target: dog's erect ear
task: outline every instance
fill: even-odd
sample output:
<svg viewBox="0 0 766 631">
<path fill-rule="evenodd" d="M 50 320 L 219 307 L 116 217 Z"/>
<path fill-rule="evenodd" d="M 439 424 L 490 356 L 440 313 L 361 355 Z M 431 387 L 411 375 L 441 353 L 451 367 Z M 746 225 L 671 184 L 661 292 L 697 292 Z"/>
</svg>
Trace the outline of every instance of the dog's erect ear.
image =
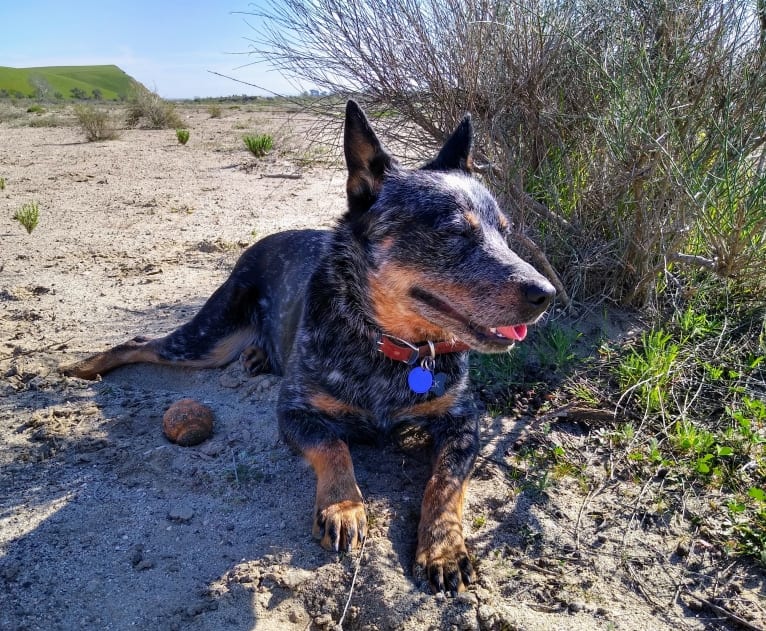
<svg viewBox="0 0 766 631">
<path fill-rule="evenodd" d="M 429 170 L 461 170 L 471 172 L 472 158 L 471 154 L 473 138 L 473 128 L 470 114 L 466 114 L 460 123 L 447 140 L 435 159 L 423 166 L 422 169 Z"/>
<path fill-rule="evenodd" d="M 379 194 L 387 170 L 397 163 L 381 144 L 372 129 L 365 115 L 357 103 L 351 100 L 347 102 L 344 132 L 344 151 L 348 170 L 347 193 L 349 209 L 352 213 L 363 212 L 370 208 Z"/>
</svg>

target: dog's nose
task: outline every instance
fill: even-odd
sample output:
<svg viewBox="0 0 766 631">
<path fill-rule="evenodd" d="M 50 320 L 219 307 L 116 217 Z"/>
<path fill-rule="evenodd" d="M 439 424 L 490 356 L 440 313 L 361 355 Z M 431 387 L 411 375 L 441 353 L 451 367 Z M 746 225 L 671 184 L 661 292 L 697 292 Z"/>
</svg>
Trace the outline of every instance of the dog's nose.
<svg viewBox="0 0 766 631">
<path fill-rule="evenodd" d="M 523 289 L 523 293 L 528 305 L 536 307 L 544 310 L 549 305 L 556 293 L 555 288 L 549 283 L 544 280 L 540 282 L 526 283 Z"/>
</svg>

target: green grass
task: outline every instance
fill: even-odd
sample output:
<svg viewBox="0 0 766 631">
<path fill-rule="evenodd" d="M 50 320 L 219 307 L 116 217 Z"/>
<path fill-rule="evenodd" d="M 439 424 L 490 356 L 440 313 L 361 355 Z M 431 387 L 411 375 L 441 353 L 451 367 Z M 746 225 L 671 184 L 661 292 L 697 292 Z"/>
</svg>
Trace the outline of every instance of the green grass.
<svg viewBox="0 0 766 631">
<path fill-rule="evenodd" d="M 642 430 L 636 431 L 633 423 L 623 424 L 610 433 L 610 444 L 625 456 L 623 474 L 650 481 L 660 467 L 688 489 L 709 496 L 708 508 L 696 517 L 706 524 L 717 543 L 731 552 L 748 555 L 766 565 L 766 366 L 766 311 L 763 306 L 748 308 L 735 304 L 727 291 L 708 286 L 683 308 L 677 310 L 673 319 L 656 326 L 634 343 L 617 350 L 611 361 L 611 372 L 621 387 L 618 416 L 631 416 Z"/>
<path fill-rule="evenodd" d="M 257 135 L 247 135 L 243 137 L 243 141 L 248 150 L 256 157 L 264 157 L 273 147 L 273 137 L 268 134 L 261 134 Z"/>
<path fill-rule="evenodd" d="M 42 81 L 49 90 L 48 99 L 57 93 L 65 100 L 72 100 L 72 89 L 80 90 L 90 98 L 93 94 L 93 90 L 99 90 L 104 100 L 124 100 L 133 93 L 138 83 L 118 67 L 113 65 L 99 65 L 97 66 L 65 66 L 18 68 L 0 66 L 0 91 L 4 90 L 11 95 L 20 94 L 27 97 L 36 97 L 35 81 Z"/>
<path fill-rule="evenodd" d="M 659 514 L 686 510 L 706 534 L 707 540 L 728 555 L 748 557 L 766 566 L 766 324 L 766 307 L 754 295 L 749 302 L 735 281 L 720 281 L 702 273 L 687 282 L 695 284 L 698 292 L 681 297 L 675 309 L 657 316 L 644 332 L 620 341 L 604 341 L 596 331 L 581 339 L 567 320 L 554 320 L 530 332 L 530 337 L 507 355 L 470 355 L 472 380 L 489 416 L 520 418 L 529 428 L 529 436 L 505 454 L 512 459 L 510 470 L 521 491 L 551 494 L 564 479 L 575 482 L 586 495 L 603 473 L 592 465 L 604 454 L 610 454 L 603 470 L 609 479 L 629 480 L 641 486 L 645 503 Z M 575 448 L 561 442 L 561 436 L 569 434 Z"/>
<path fill-rule="evenodd" d="M 39 216 L 39 208 L 38 203 L 33 201 L 25 204 L 14 213 L 12 219 L 19 222 L 27 231 L 30 235 L 38 224 Z"/>
<path fill-rule="evenodd" d="M 666 403 L 667 386 L 672 378 L 672 373 L 679 351 L 679 345 L 673 342 L 671 334 L 659 329 L 644 334 L 641 338 L 639 345 L 631 350 L 624 358 L 618 369 L 618 374 L 621 387 L 627 395 L 636 389 L 640 401 L 645 405 L 647 410 L 653 412 L 662 411 Z"/>
</svg>

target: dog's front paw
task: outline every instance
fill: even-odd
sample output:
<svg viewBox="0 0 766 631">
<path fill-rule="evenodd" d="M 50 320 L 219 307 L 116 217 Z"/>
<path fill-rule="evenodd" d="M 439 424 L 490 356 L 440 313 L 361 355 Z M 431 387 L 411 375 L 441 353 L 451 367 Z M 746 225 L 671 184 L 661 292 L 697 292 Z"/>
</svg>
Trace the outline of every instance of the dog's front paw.
<svg viewBox="0 0 766 631">
<path fill-rule="evenodd" d="M 417 579 L 427 581 L 434 592 L 447 592 L 453 594 L 464 591 L 465 587 L 476 581 L 476 574 L 468 555 L 461 533 L 453 528 L 442 528 L 447 524 L 435 522 L 430 529 L 421 527 L 415 561 L 414 574 Z"/>
<path fill-rule="evenodd" d="M 336 551 L 349 551 L 360 546 L 367 533 L 367 524 L 366 513 L 362 501 L 344 500 L 316 510 L 313 528 L 314 536 L 321 539 L 320 543 L 324 548 Z"/>
</svg>

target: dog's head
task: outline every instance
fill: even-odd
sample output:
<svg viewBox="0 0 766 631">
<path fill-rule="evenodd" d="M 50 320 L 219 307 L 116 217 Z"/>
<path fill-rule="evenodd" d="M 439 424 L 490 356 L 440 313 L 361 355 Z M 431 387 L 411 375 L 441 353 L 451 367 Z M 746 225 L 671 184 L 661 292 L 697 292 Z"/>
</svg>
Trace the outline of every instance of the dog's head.
<svg viewBox="0 0 766 631">
<path fill-rule="evenodd" d="M 403 170 L 377 139 L 360 107 L 351 100 L 346 109 L 344 144 L 348 173 L 347 189 L 349 209 L 346 216 L 356 237 L 364 243 L 371 260 L 368 278 L 373 315 L 382 332 L 410 341 L 459 340 L 482 352 L 502 352 L 526 336 L 526 325 L 535 322 L 549 305 L 556 291 L 549 282 L 508 247 L 509 224 L 490 192 L 469 171 L 473 131 L 469 115 L 464 118 L 434 159 L 418 170 Z"/>
</svg>

